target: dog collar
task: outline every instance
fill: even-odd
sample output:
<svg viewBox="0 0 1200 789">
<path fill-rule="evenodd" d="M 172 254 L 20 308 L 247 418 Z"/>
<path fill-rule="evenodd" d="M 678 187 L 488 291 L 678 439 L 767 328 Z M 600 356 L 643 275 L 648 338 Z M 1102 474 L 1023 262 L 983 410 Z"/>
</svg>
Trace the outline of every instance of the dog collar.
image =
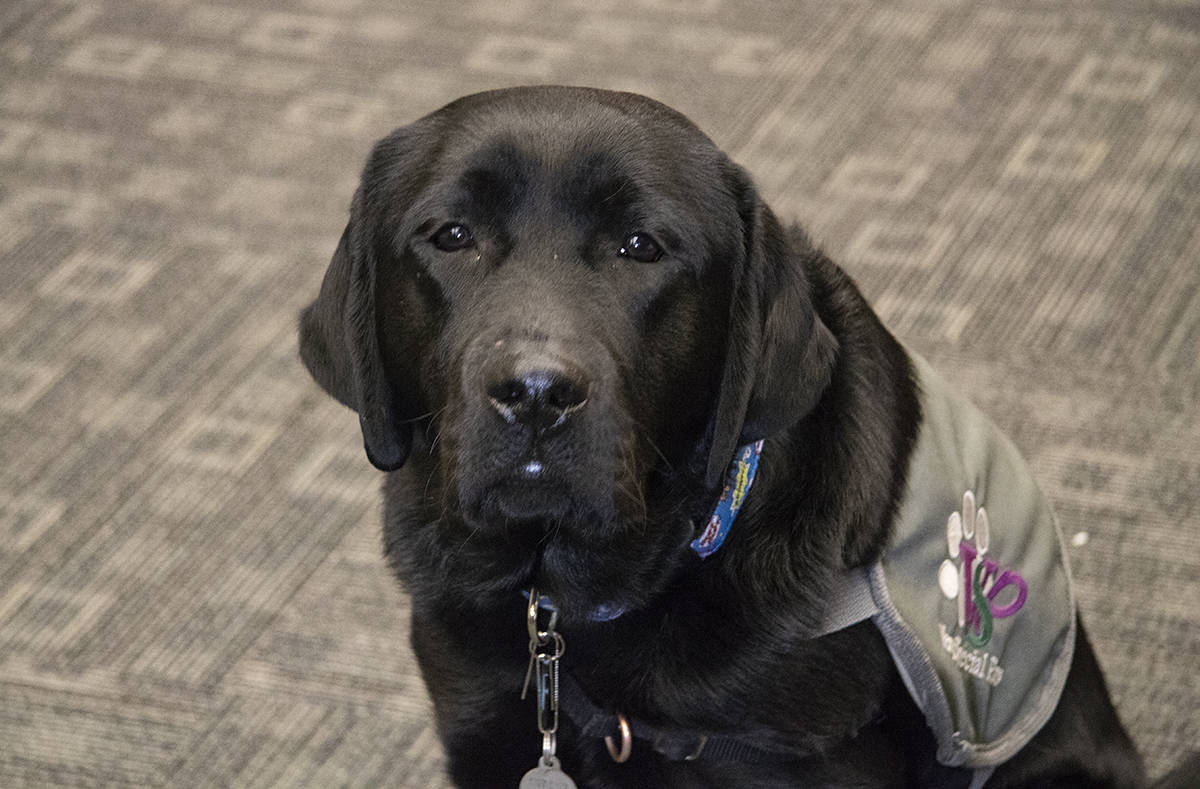
<svg viewBox="0 0 1200 789">
<path fill-rule="evenodd" d="M 691 548 L 703 560 L 720 548 L 726 538 L 752 484 L 755 477 L 763 445 L 763 440 L 757 441 L 740 447 L 728 471 L 723 489 L 714 511 L 701 535 L 692 541 Z"/>
</svg>

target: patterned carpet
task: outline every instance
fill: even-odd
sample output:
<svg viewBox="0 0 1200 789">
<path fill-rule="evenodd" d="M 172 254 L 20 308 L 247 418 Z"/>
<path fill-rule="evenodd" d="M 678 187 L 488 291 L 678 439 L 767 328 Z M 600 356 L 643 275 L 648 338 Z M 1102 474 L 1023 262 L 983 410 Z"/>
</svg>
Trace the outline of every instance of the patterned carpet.
<svg viewBox="0 0 1200 789">
<path fill-rule="evenodd" d="M 1030 458 L 1071 539 L 1082 607 L 1121 713 L 1156 775 L 1200 741 L 1200 3 L 1190 0 L 913 0 L 901 3 L 698 0 L 515 0 L 506 3 L 360 0 L 120 0 L 9 0 L 0 7 L 0 786 L 443 786 L 427 701 L 407 646 L 406 602 L 380 560 L 378 475 L 361 455 L 355 417 L 321 394 L 296 362 L 296 312 L 313 295 L 342 227 L 358 169 L 375 138 L 467 91 L 528 82 L 559 82 L 638 90 L 682 109 L 755 174 L 779 213 L 801 219 L 858 280 L 886 320 L 1007 429 Z"/>
</svg>

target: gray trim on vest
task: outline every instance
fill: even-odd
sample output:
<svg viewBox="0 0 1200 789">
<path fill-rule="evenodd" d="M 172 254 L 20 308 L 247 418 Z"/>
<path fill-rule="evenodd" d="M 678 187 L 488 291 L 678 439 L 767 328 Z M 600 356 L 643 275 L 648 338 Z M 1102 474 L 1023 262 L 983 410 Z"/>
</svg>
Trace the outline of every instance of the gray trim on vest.
<svg viewBox="0 0 1200 789">
<path fill-rule="evenodd" d="M 995 765 L 988 767 L 983 767 L 974 769 L 973 773 L 972 782 L 967 789 L 982 789 L 986 783 L 992 776 L 995 770 Z"/>
<path fill-rule="evenodd" d="M 1075 603 L 1063 538 L 1048 505 L 1014 446 L 983 414 L 949 388 L 924 360 L 910 352 L 920 391 L 924 417 L 909 466 L 908 482 L 885 553 L 873 566 L 850 569 L 835 584 L 821 630 L 824 635 L 870 618 L 884 637 L 903 682 L 935 735 L 939 763 L 976 769 L 972 786 L 981 786 L 995 767 L 1024 747 L 1049 718 L 1058 703 L 1075 648 Z"/>
</svg>

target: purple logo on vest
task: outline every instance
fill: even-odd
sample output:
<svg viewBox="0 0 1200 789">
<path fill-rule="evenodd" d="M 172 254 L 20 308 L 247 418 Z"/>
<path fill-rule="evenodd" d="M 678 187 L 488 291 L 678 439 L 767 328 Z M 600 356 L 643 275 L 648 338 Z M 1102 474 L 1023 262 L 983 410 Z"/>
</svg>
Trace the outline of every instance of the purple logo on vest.
<svg viewBox="0 0 1200 789">
<path fill-rule="evenodd" d="M 1002 672 L 995 657 L 979 651 L 991 641 L 995 620 L 1013 616 L 1021 609 L 1027 599 L 1027 584 L 1017 571 L 1002 566 L 987 555 L 990 543 L 990 527 L 986 509 L 977 505 L 974 493 L 968 490 L 963 497 L 962 513 L 953 512 L 947 520 L 947 547 L 950 558 L 943 561 L 939 569 L 939 586 L 946 599 L 957 601 L 957 638 L 943 630 L 943 645 L 964 670 L 988 680 L 993 685 L 998 684 Z M 970 669 L 977 664 L 985 669 L 982 674 Z"/>
</svg>

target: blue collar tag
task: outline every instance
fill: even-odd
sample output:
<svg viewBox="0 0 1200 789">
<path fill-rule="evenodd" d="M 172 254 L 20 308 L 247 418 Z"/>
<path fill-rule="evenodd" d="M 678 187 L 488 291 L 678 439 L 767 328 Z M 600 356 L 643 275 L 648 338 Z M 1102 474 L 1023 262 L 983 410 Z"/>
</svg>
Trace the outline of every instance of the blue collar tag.
<svg viewBox="0 0 1200 789">
<path fill-rule="evenodd" d="M 763 445 L 763 439 L 741 447 L 729 469 L 723 490 L 715 508 L 714 512 L 702 534 L 691 543 L 691 548 L 703 560 L 720 548 L 728 533 L 748 493 L 756 473 Z"/>
</svg>

